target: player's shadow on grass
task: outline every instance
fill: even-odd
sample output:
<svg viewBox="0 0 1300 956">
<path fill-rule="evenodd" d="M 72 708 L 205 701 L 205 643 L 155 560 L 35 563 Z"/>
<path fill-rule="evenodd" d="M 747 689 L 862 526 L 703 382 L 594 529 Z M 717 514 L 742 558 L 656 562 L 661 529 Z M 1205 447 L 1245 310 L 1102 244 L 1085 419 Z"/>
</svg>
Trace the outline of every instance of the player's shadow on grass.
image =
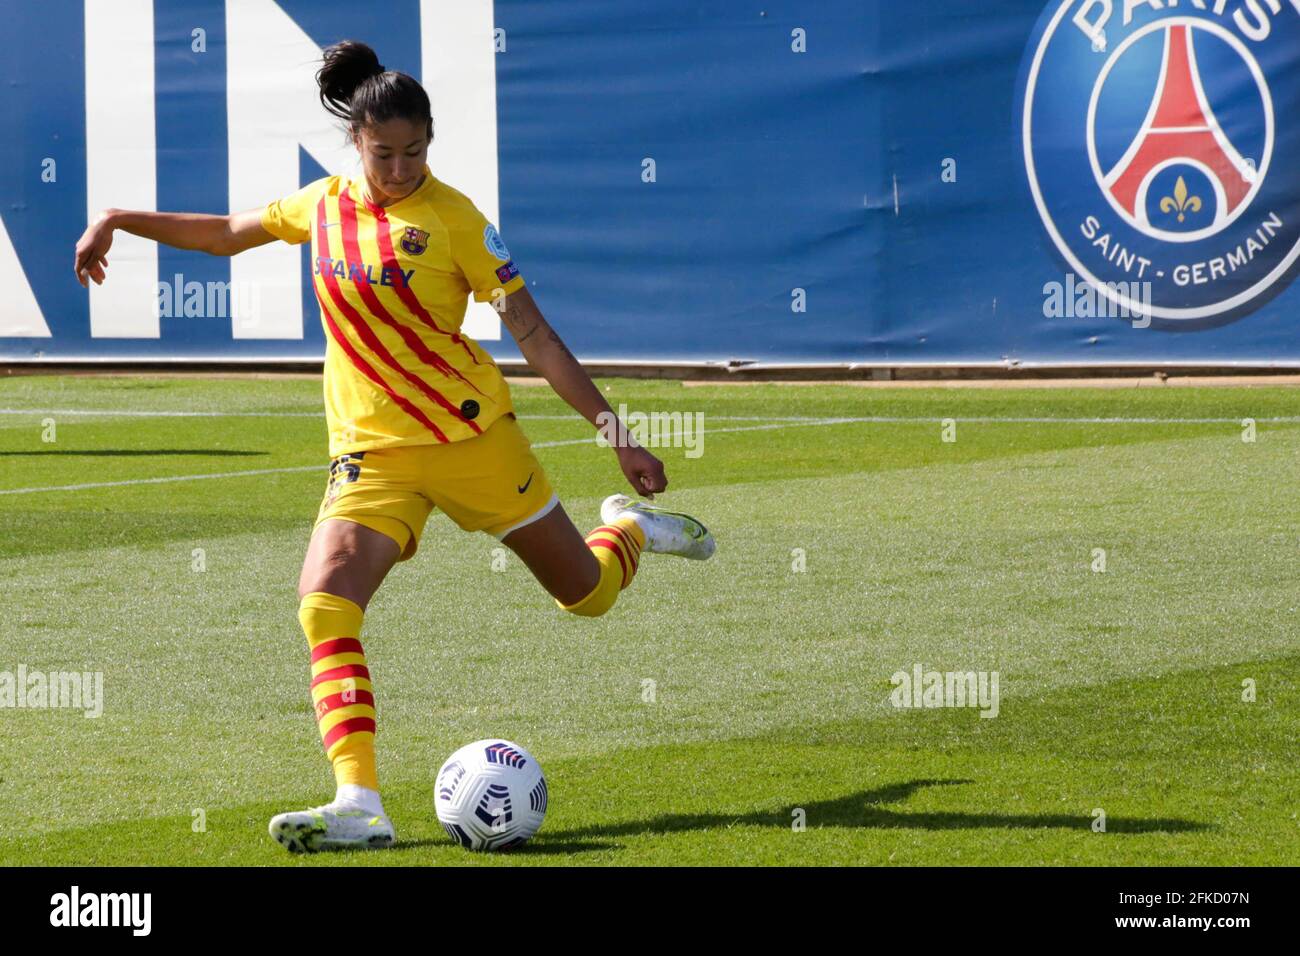
<svg viewBox="0 0 1300 956">
<path fill-rule="evenodd" d="M 113 457 L 144 456 L 195 456 L 232 457 L 265 456 L 269 452 L 259 451 L 231 450 L 215 448 L 211 449 L 96 449 L 74 450 L 63 449 L 0 451 L 0 457 L 13 456 L 68 456 Z"/>
<path fill-rule="evenodd" d="M 924 787 L 957 786 L 974 781 L 920 779 L 851 794 L 836 799 L 791 805 L 776 811 L 741 814 L 686 814 L 662 815 L 647 820 L 553 832 L 550 836 L 569 841 L 584 837 L 634 836 L 726 828 L 742 825 L 790 829 L 795 809 L 803 809 L 808 827 L 830 827 L 941 830 L 970 829 L 1038 829 L 1049 828 L 1090 830 L 1094 819 L 1088 814 L 1018 814 L 939 812 L 908 813 L 889 809 L 882 805 L 902 802 Z M 1211 825 L 1173 818 L 1132 818 L 1109 816 L 1106 820 L 1106 833 L 1184 832 L 1211 829 Z"/>
</svg>

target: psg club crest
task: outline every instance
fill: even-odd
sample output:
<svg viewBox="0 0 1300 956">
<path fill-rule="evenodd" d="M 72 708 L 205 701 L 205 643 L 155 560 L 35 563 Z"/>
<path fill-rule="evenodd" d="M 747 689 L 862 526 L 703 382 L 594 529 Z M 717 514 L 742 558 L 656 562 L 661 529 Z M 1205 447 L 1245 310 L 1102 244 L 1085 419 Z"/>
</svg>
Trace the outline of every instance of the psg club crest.
<svg viewBox="0 0 1300 956">
<path fill-rule="evenodd" d="M 410 226 L 405 227 L 403 238 L 400 243 L 402 249 L 409 255 L 418 255 L 424 252 L 427 247 L 429 233 Z"/>
<path fill-rule="evenodd" d="M 1300 254 L 1300 1 L 1212 0 L 1179 4 L 1149 0 L 1054 0 L 1035 27 L 1021 72 L 1019 117 L 1028 185 L 1049 238 L 1070 269 L 1121 308 L 1151 317 L 1153 327 L 1195 330 L 1245 317 L 1284 287 Z"/>
</svg>

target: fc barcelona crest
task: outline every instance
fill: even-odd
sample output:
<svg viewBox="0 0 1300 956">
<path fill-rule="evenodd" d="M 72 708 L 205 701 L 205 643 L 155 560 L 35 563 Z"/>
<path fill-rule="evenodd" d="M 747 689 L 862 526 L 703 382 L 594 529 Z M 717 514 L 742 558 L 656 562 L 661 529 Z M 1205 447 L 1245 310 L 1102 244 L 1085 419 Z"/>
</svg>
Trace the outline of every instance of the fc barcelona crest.
<svg viewBox="0 0 1300 956">
<path fill-rule="evenodd" d="M 418 255 L 424 252 L 427 247 L 427 242 L 429 235 L 428 231 L 423 231 L 411 226 L 407 226 L 400 244 L 403 251 L 410 255 Z"/>
</svg>

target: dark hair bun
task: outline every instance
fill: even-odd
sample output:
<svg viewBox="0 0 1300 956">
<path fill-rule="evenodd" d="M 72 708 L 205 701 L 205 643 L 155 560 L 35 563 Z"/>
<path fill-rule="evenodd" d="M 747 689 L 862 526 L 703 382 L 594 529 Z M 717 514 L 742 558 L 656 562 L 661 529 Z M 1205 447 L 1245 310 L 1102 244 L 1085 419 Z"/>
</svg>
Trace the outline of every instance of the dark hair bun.
<svg viewBox="0 0 1300 956">
<path fill-rule="evenodd" d="M 351 119 L 351 102 L 358 88 L 369 78 L 382 75 L 385 71 L 375 51 L 365 43 L 353 40 L 343 40 L 324 49 L 323 64 L 316 74 L 322 104 L 328 112 L 343 119 Z"/>
<path fill-rule="evenodd" d="M 421 84 L 410 75 L 397 71 L 386 71 L 374 50 L 367 44 L 354 40 L 344 40 L 325 48 L 322 65 L 316 75 L 322 105 L 329 113 L 348 122 L 350 136 L 355 136 L 362 127 L 371 124 L 382 124 L 397 116 L 426 127 L 429 140 L 434 136 L 429 99 Z"/>
</svg>

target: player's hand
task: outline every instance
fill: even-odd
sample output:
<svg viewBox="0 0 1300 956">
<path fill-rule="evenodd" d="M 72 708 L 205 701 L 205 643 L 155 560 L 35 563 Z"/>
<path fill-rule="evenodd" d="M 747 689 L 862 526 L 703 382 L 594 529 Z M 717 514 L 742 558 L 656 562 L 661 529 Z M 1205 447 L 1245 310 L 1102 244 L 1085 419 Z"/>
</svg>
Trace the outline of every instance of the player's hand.
<svg viewBox="0 0 1300 956">
<path fill-rule="evenodd" d="M 104 270 L 108 264 L 106 255 L 112 243 L 114 229 L 109 222 L 107 213 L 103 213 L 96 221 L 89 225 L 77 243 L 74 260 L 74 271 L 80 284 L 88 288 L 88 279 L 92 279 L 101 286 L 105 278 Z"/>
<path fill-rule="evenodd" d="M 643 447 L 637 446 L 617 447 L 619 462 L 625 475 L 634 488 L 637 495 L 653 500 L 655 493 L 665 490 L 668 484 L 663 463 Z"/>
</svg>

